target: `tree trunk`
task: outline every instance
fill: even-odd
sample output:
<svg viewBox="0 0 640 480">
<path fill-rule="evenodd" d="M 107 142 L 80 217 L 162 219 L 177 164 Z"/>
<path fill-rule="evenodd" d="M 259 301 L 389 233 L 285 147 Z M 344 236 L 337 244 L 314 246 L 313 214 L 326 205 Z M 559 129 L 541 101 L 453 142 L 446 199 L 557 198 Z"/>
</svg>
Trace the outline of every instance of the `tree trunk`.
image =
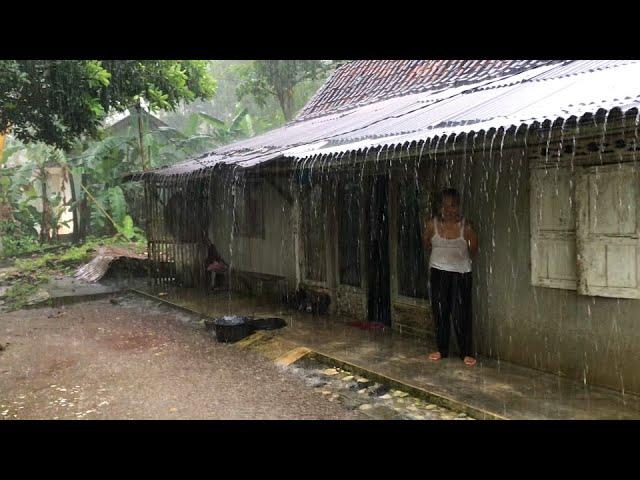
<svg viewBox="0 0 640 480">
<path fill-rule="evenodd" d="M 148 166 L 145 157 L 145 151 L 143 137 L 142 109 L 139 101 L 136 106 L 138 126 L 139 146 L 143 171 L 148 171 Z"/>
<path fill-rule="evenodd" d="M 77 198 L 75 190 L 75 184 L 74 180 L 73 171 L 69 169 L 65 169 L 68 177 L 71 193 L 72 209 L 71 207 L 72 215 L 73 231 L 72 235 L 73 243 L 78 245 L 79 241 L 79 218 L 78 211 Z"/>
<path fill-rule="evenodd" d="M 290 89 L 285 91 L 278 92 L 278 99 L 286 122 L 292 121 L 293 115 L 293 93 Z"/>
<path fill-rule="evenodd" d="M 42 212 L 41 219 L 40 242 L 42 243 L 49 242 L 50 216 L 50 206 L 48 201 L 47 186 L 47 180 L 46 167 L 42 166 L 40 169 L 40 177 L 42 189 Z"/>
<path fill-rule="evenodd" d="M 90 211 L 88 202 L 86 194 L 82 194 L 82 199 L 79 203 L 79 224 L 77 240 L 79 244 L 85 239 L 89 228 L 90 220 Z M 81 185 L 86 185 L 88 180 L 88 175 L 83 173 L 81 177 Z"/>
</svg>

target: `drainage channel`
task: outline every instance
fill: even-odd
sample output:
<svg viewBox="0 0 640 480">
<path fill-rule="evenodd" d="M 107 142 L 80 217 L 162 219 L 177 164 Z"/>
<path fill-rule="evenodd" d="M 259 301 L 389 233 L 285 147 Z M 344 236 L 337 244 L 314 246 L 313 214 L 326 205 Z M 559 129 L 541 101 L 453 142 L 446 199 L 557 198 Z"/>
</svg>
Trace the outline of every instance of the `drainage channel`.
<svg viewBox="0 0 640 480">
<path fill-rule="evenodd" d="M 337 402 L 349 409 L 356 410 L 372 419 L 381 420 L 474 420 L 465 413 L 459 413 L 411 395 L 404 391 L 395 389 L 339 367 L 329 367 L 310 356 L 299 360 L 287 368 L 292 374 L 300 378 L 309 386 L 332 402 Z"/>
</svg>

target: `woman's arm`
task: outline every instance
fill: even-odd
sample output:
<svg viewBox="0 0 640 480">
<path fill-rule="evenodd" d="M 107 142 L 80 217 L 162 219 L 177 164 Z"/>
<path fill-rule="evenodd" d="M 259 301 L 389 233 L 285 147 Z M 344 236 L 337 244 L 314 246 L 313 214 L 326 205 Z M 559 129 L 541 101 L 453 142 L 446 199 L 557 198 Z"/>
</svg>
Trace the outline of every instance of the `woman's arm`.
<svg viewBox="0 0 640 480">
<path fill-rule="evenodd" d="M 434 234 L 434 227 L 433 220 L 428 220 L 426 226 L 423 230 L 422 238 L 423 246 L 426 250 L 431 250 L 431 240 Z"/>
<path fill-rule="evenodd" d="M 471 257 L 475 256 L 478 250 L 478 238 L 473 227 L 473 223 L 467 220 L 465 222 L 464 237 L 467 243 Z"/>
</svg>

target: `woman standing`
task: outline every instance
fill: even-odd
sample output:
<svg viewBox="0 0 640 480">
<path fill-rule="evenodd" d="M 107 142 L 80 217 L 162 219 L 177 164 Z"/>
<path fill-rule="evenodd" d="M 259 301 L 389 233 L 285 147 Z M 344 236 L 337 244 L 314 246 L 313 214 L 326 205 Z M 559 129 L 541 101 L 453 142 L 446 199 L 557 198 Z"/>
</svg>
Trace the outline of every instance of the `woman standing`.
<svg viewBox="0 0 640 480">
<path fill-rule="evenodd" d="M 452 319 L 461 355 L 465 364 L 471 366 L 477 363 L 473 355 L 472 338 L 472 258 L 478 250 L 478 239 L 471 223 L 460 216 L 460 196 L 457 190 L 449 188 L 441 191 L 438 200 L 438 215 L 428 221 L 423 237 L 423 242 L 426 249 L 431 250 L 429 265 L 430 273 L 432 312 L 435 322 L 437 351 L 430 354 L 429 359 L 435 361 L 448 357 L 450 330 L 450 316 Z"/>
</svg>

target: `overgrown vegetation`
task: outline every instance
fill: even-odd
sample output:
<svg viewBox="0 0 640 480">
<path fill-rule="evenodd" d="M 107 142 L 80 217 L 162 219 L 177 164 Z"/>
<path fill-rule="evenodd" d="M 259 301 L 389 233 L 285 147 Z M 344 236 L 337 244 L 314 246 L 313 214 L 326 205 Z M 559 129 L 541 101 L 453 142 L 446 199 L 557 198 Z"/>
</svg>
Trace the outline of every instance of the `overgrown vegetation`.
<svg viewBox="0 0 640 480">
<path fill-rule="evenodd" d="M 10 128 L 15 136 L 26 143 L 42 143 L 62 149 L 69 149 L 80 136 L 96 137 L 106 116 L 113 111 L 124 111 L 144 99 L 154 109 L 172 110 L 182 101 L 190 102 L 198 98 L 209 99 L 215 94 L 216 83 L 209 73 L 207 61 L 165 60 L 0 60 L 0 133 Z"/>
<path fill-rule="evenodd" d="M 100 238 L 90 237 L 84 244 L 76 246 L 66 244 L 54 252 L 36 253 L 27 258 L 17 258 L 11 271 L 0 279 L 0 285 L 4 284 L 11 286 L 5 293 L 3 299 L 7 307 L 12 311 L 24 307 L 41 286 L 53 278 L 72 275 L 78 267 L 90 261 L 99 247 L 104 246 L 118 246 L 131 248 L 138 253 L 143 253 L 147 247 L 146 240 L 142 239 L 135 243 L 126 241 L 119 237 L 106 237 Z"/>
<path fill-rule="evenodd" d="M 296 112 L 295 96 L 296 87 L 306 81 L 313 81 L 324 78 L 328 72 L 334 67 L 333 61 L 309 60 L 272 60 L 270 61 L 251 61 L 236 67 L 240 80 L 235 93 L 240 99 L 250 94 L 260 106 L 265 107 L 268 98 L 275 97 L 287 122 L 293 119 Z"/>
<path fill-rule="evenodd" d="M 3 255 L 9 257 L 38 252 L 42 252 L 45 247 L 39 242 L 37 237 L 22 224 L 17 222 L 4 220 L 0 222 L 0 235 L 2 236 L 3 250 Z"/>
<path fill-rule="evenodd" d="M 162 119 L 174 127 L 182 129 L 191 113 L 202 112 L 228 123 L 240 112 L 246 109 L 252 125 L 252 131 L 257 135 L 281 126 L 286 122 L 285 111 L 276 92 L 280 91 L 290 117 L 296 114 L 323 83 L 331 72 L 344 62 L 335 60 L 317 61 L 270 60 L 266 61 L 241 60 L 216 60 L 210 62 L 209 72 L 217 81 L 217 91 L 213 101 L 198 101 L 188 104 L 183 104 L 174 112 L 162 113 Z M 268 75 L 271 71 L 275 75 Z"/>
<path fill-rule="evenodd" d="M 0 60 L 0 260 L 20 257 L 10 279 L 13 286 L 7 294 L 7 304 L 18 309 L 50 276 L 67 274 L 89 258 L 91 250 L 100 244 L 134 242 L 145 247 L 143 193 L 140 183 L 121 181 L 124 174 L 173 164 L 216 147 L 281 126 L 298 111 L 340 62 L 280 60 L 260 61 L 134 61 L 59 60 L 25 61 Z M 118 123 L 118 128 L 104 127 L 107 114 L 130 111 L 129 119 Z M 73 231 L 73 242 L 85 244 L 70 246 L 60 243 L 65 227 Z M 151 125 L 145 105 L 170 124 Z M 58 185 L 52 185 L 53 171 Z"/>
</svg>

